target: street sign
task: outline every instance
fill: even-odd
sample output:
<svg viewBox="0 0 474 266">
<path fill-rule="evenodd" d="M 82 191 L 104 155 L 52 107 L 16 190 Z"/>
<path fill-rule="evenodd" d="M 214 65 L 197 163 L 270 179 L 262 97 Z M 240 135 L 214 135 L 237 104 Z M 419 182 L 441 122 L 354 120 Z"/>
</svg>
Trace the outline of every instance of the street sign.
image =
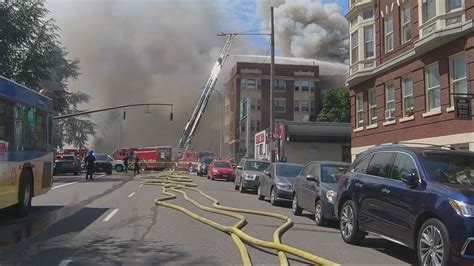
<svg viewBox="0 0 474 266">
<path fill-rule="evenodd" d="M 245 99 L 241 99 L 240 102 L 240 121 L 243 121 L 247 116 L 247 101 Z"/>
<path fill-rule="evenodd" d="M 467 97 L 454 97 L 455 111 L 455 115 L 457 119 L 464 119 L 468 120 L 472 119 L 471 112 L 471 99 Z"/>
</svg>

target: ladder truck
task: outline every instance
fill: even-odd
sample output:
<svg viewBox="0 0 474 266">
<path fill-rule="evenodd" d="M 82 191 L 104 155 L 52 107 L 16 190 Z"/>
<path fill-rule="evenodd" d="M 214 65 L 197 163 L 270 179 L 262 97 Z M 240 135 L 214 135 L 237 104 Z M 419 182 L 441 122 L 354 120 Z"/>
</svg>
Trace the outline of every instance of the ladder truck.
<svg viewBox="0 0 474 266">
<path fill-rule="evenodd" d="M 220 34 L 220 36 L 226 35 L 226 41 L 221 51 L 219 56 L 212 69 L 209 79 L 208 79 L 198 100 L 193 112 L 189 118 L 181 137 L 178 146 L 178 148 L 184 151 L 188 150 L 188 149 L 191 144 L 193 136 L 200 121 L 207 105 L 213 89 L 217 81 L 218 76 L 222 69 L 224 63 L 227 57 L 234 40 L 235 34 Z"/>
</svg>

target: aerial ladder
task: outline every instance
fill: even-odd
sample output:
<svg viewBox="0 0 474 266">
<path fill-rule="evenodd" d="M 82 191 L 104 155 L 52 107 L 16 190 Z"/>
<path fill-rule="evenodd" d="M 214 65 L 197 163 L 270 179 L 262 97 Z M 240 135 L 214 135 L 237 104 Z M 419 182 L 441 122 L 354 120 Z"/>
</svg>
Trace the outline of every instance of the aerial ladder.
<svg viewBox="0 0 474 266">
<path fill-rule="evenodd" d="M 224 63 L 227 57 L 234 40 L 236 34 L 221 34 L 221 36 L 226 35 L 226 41 L 222 49 L 218 58 L 213 67 L 209 78 L 207 81 L 199 98 L 193 112 L 189 118 L 181 137 L 179 142 L 178 147 L 183 150 L 187 150 L 191 144 L 193 136 L 200 121 L 207 105 L 215 85 L 217 81 L 218 76 L 222 69 Z"/>
</svg>

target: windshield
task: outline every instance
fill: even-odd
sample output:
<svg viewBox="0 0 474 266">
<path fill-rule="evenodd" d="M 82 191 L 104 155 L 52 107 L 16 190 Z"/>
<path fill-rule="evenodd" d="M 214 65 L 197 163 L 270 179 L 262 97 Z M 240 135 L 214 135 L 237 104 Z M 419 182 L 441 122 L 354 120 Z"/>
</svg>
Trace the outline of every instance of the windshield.
<svg viewBox="0 0 474 266">
<path fill-rule="evenodd" d="M 298 165 L 277 165 L 276 168 L 276 175 L 279 176 L 289 177 L 293 177 L 293 178 L 297 176 L 303 167 L 304 166 Z"/>
<path fill-rule="evenodd" d="M 202 161 L 202 163 L 207 164 L 207 165 L 211 163 L 215 158 L 204 158 Z"/>
<path fill-rule="evenodd" d="M 422 156 L 422 160 L 429 177 L 433 180 L 437 182 L 451 184 L 457 184 L 467 186 L 474 186 L 474 155 L 470 154 L 461 154 L 442 152 L 425 152 Z"/>
<path fill-rule="evenodd" d="M 258 171 L 263 171 L 268 167 L 270 163 L 269 162 L 255 161 L 247 161 L 244 166 L 243 170 Z"/>
<path fill-rule="evenodd" d="M 108 156 L 105 154 L 97 154 L 96 156 L 96 160 L 104 160 L 104 161 L 108 159 Z"/>
<path fill-rule="evenodd" d="M 215 167 L 222 168 L 232 168 L 230 163 L 226 162 L 215 162 L 214 165 Z"/>
<path fill-rule="evenodd" d="M 322 182 L 329 183 L 336 183 L 338 182 L 340 177 L 346 172 L 349 166 L 343 165 L 333 165 L 329 166 L 322 166 L 321 171 L 321 178 Z"/>
</svg>

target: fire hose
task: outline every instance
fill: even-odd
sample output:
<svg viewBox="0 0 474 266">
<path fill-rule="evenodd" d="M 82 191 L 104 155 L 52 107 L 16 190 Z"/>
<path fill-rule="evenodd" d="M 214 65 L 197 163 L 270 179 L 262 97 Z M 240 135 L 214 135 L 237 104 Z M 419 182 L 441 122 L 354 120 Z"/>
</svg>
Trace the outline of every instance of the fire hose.
<svg viewBox="0 0 474 266">
<path fill-rule="evenodd" d="M 218 200 L 196 188 L 197 186 L 192 180 L 182 175 L 185 172 L 177 172 L 169 171 L 165 177 L 156 177 L 152 179 L 143 179 L 142 183 L 146 185 L 154 185 L 162 187 L 162 194 L 167 196 L 155 199 L 155 205 L 162 206 L 178 210 L 192 218 L 230 235 L 240 254 L 243 265 L 251 265 L 251 261 L 248 253 L 243 241 L 258 246 L 275 250 L 277 251 L 279 261 L 280 265 L 288 265 L 288 260 L 285 253 L 291 254 L 316 264 L 325 265 L 337 265 L 336 263 L 317 256 L 303 250 L 287 245 L 281 243 L 281 235 L 294 225 L 289 217 L 279 214 L 246 209 L 233 208 L 221 205 Z M 249 235 L 241 230 L 247 223 L 246 218 L 242 215 L 237 213 L 244 213 L 269 217 L 279 219 L 286 222 L 276 229 L 273 234 L 273 242 L 262 240 Z M 185 200 L 189 202 L 201 210 L 231 217 L 239 220 L 235 225 L 229 226 L 224 225 L 199 215 L 183 207 L 173 204 L 165 202 L 176 198 L 176 195 L 168 191 L 168 189 L 174 192 L 182 194 Z M 205 206 L 190 198 L 184 190 L 188 190 L 196 192 L 212 202 L 212 207 Z"/>
</svg>

